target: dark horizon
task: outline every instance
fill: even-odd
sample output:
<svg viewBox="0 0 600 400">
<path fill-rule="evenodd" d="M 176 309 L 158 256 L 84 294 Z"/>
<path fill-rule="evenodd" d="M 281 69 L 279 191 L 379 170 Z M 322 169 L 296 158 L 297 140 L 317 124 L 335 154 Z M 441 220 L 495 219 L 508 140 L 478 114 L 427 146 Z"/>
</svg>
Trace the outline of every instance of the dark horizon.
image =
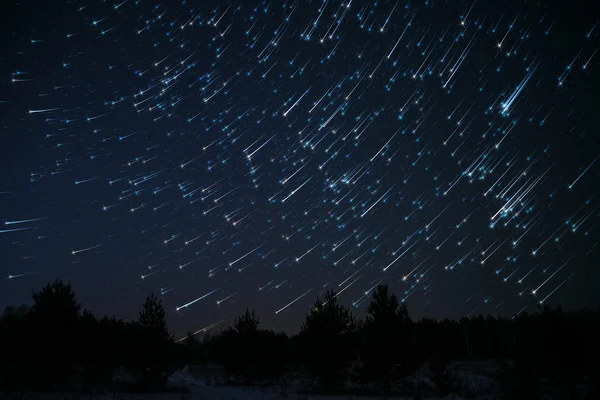
<svg viewBox="0 0 600 400">
<path fill-rule="evenodd" d="M 290 398 L 290 394 L 359 394 L 383 398 L 409 395 L 413 398 L 447 398 L 452 393 L 469 398 L 486 398 L 493 395 L 508 399 L 541 398 L 598 399 L 598 346 L 594 346 L 600 326 L 600 312 L 572 313 L 546 306 L 533 313 L 522 313 L 510 319 L 478 316 L 457 321 L 412 320 L 408 309 L 386 285 L 378 285 L 373 291 L 364 321 L 355 319 L 348 308 L 339 304 L 336 292 L 328 291 L 305 316 L 299 334 L 291 336 L 265 328 L 253 310 L 246 309 L 231 325 L 216 334 L 199 338 L 193 332 L 176 341 L 167 326 L 165 309 L 160 299 L 153 295 L 146 298 L 135 320 L 127 322 L 113 318 L 99 318 L 82 308 L 71 285 L 57 280 L 32 293 L 33 305 L 30 309 L 5 310 L 0 317 L 0 387 L 8 394 L 24 395 L 38 393 L 72 394 L 117 393 L 174 393 L 205 398 L 233 388 L 241 389 L 237 396 L 227 395 L 228 399 L 253 398 L 251 392 L 271 390 L 268 399 Z"/>
<path fill-rule="evenodd" d="M 176 329 L 177 324 L 169 324 L 169 314 L 167 314 L 167 322 L 169 330 L 174 336 L 177 341 L 187 337 L 192 332 L 201 341 L 203 336 L 208 333 L 215 335 L 222 331 L 230 328 L 245 310 L 255 311 L 251 306 L 241 310 L 239 314 L 232 315 L 230 320 L 221 320 L 207 326 L 207 330 L 185 331 L 180 331 Z M 460 322 L 463 318 L 469 319 L 481 316 L 485 318 L 489 316 L 499 319 L 511 319 L 524 313 L 510 315 L 503 315 L 499 313 L 481 313 L 475 312 L 468 315 L 461 315 L 457 317 L 447 316 L 415 315 L 410 306 L 410 301 L 405 301 L 411 320 L 416 323 L 427 320 Z M 574 308 L 564 307 L 560 304 L 545 303 L 527 309 L 526 314 L 535 314 L 541 312 L 545 306 L 554 309 L 560 309 L 567 313 L 579 314 L 589 312 L 600 312 L 600 307 L 586 307 Z M 275 321 L 268 316 L 255 315 L 260 321 L 261 328 L 288 335 L 292 337 L 300 332 L 302 319 L 294 326 L 279 330 L 271 324 Z M 129 317 L 123 317 L 114 312 L 103 313 L 86 306 L 82 301 L 80 305 L 82 310 L 90 311 L 96 318 L 101 319 L 105 317 L 112 318 L 114 317 L 125 322 L 134 322 L 138 319 L 139 308 L 145 299 L 140 298 L 137 310 Z M 0 309 L 0 317 L 6 309 L 17 310 L 22 307 L 31 308 L 33 304 L 30 295 L 30 301 L 22 304 L 8 304 Z M 350 311 L 357 321 L 364 321 L 367 314 L 366 308 L 354 308 L 350 307 Z M 307 306 L 304 310 L 303 318 L 312 310 L 317 297 L 307 298 Z M 326 296 L 326 290 L 319 293 L 319 298 L 322 302 Z M 79 301 L 80 297 L 76 287 L 72 287 Z M 39 291 L 42 287 L 31 289 L 30 294 Z M 63 281 L 59 279 L 46 284 Z M 158 300 L 164 300 L 161 296 L 157 296 Z M 392 296 L 397 294 L 391 291 Z"/>
<path fill-rule="evenodd" d="M 598 195 L 600 164 L 596 125 L 600 59 L 600 17 L 588 3 L 548 2 L 542 6 L 525 2 L 389 2 L 364 1 L 264 3 L 206 1 L 178 3 L 55 3 L 38 1 L 0 5 L 0 34 L 6 44 L 0 52 L 0 275 L 0 307 L 30 303 L 31 292 L 58 278 L 72 283 L 81 305 L 100 316 L 107 314 L 126 320 L 135 319 L 141 303 L 151 292 L 162 297 L 171 331 L 184 335 L 223 320 L 215 329 L 225 328 L 247 308 L 254 309 L 266 328 L 290 333 L 297 328 L 319 293 L 335 288 L 340 302 L 362 318 L 374 287 L 381 282 L 405 301 L 413 318 L 457 319 L 472 314 L 512 316 L 533 309 L 541 302 L 569 310 L 600 307 L 598 284 Z"/>
</svg>

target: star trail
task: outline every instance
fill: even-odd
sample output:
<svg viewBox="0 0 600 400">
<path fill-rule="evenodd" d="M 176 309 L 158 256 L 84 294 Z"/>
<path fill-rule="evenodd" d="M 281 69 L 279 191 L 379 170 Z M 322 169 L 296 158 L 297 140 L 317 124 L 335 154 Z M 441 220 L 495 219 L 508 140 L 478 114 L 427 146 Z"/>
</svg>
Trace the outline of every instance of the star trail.
<svg viewBox="0 0 600 400">
<path fill-rule="evenodd" d="M 0 111 L 1 125 L 0 249 L 2 255 L 0 305 L 27 303 L 32 289 L 58 278 L 71 281 L 83 305 L 98 313 L 134 319 L 144 297 L 152 292 L 162 297 L 172 329 L 181 337 L 187 332 L 207 332 L 252 307 L 269 328 L 294 331 L 318 294 L 335 288 L 341 301 L 360 316 L 377 284 L 386 283 L 409 307 L 412 317 L 458 318 L 481 313 L 510 316 L 535 309 L 537 304 L 562 304 L 567 307 L 597 306 L 598 224 L 598 115 L 600 15 L 583 5 L 522 2 L 301 0 L 291 1 L 82 1 L 3 4 Z"/>
</svg>

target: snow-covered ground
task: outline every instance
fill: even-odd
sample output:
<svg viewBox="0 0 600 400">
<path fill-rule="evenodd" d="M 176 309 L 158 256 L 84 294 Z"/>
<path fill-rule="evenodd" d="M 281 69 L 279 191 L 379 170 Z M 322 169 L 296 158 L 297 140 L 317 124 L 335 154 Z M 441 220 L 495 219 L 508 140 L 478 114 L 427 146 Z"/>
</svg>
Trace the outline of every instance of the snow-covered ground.
<svg viewBox="0 0 600 400">
<path fill-rule="evenodd" d="M 25 400 L 29 399 L 42 400 L 53 400 L 57 399 L 66 400 L 171 400 L 216 400 L 354 400 L 383 399 L 384 397 L 352 395 L 312 395 L 302 393 L 309 381 L 301 375 L 288 376 L 284 384 L 277 384 L 267 387 L 245 386 L 230 386 L 224 385 L 226 377 L 221 366 L 209 366 L 187 367 L 173 374 L 169 380 L 171 386 L 185 389 L 186 393 L 163 393 L 147 394 L 113 393 L 102 395 L 86 395 L 71 393 L 26 393 L 10 394 L 0 393 L 0 400 Z M 483 400 L 497 398 L 493 395 L 498 393 L 498 386 L 492 377 L 494 367 L 488 365 L 482 366 L 471 363 L 456 363 L 451 366 L 454 375 L 460 383 L 461 393 L 471 399 Z M 408 378 L 413 386 L 421 388 L 421 398 L 429 400 L 461 400 L 464 399 L 455 393 L 444 398 L 435 397 L 435 385 L 431 380 L 426 369 L 421 369 Z M 412 397 L 385 397 L 388 400 L 412 400 Z M 348 389 L 356 388 L 349 384 Z"/>
<path fill-rule="evenodd" d="M 301 385 L 292 383 L 288 387 L 285 391 L 279 386 L 266 387 L 262 388 L 238 386 L 214 386 L 206 384 L 202 379 L 195 378 L 183 370 L 174 374 L 171 379 L 172 384 L 186 388 L 190 392 L 186 395 L 193 398 L 212 400 L 277 400 L 285 399 L 296 400 L 360 400 L 375 399 L 380 398 L 373 396 L 335 395 L 310 395 L 298 393 Z M 387 400 L 411 400 L 411 397 L 386 397 Z M 463 400 L 460 396 L 456 395 L 446 396 L 445 400 Z M 440 400 L 442 399 L 433 397 L 428 400 Z"/>
</svg>

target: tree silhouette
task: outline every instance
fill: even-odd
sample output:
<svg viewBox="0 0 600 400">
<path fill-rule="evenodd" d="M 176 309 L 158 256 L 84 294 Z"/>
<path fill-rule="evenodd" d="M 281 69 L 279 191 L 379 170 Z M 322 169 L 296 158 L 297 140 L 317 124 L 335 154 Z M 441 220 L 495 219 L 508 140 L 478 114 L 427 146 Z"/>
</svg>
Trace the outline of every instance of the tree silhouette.
<svg viewBox="0 0 600 400">
<path fill-rule="evenodd" d="M 341 373 L 354 356 L 349 345 L 353 334 L 356 329 L 356 324 L 353 316 L 347 308 L 337 303 L 337 295 L 332 291 L 327 291 L 324 303 L 318 297 L 310 313 L 306 317 L 299 335 L 302 348 L 303 359 L 312 375 L 317 378 L 323 389 L 329 390 L 339 383 L 342 377 Z"/>
<path fill-rule="evenodd" d="M 182 343 L 184 347 L 184 358 L 187 364 L 194 364 L 203 361 L 203 346 L 201 342 L 196 338 L 193 332 L 188 332 L 185 339 Z"/>
<path fill-rule="evenodd" d="M 37 360 L 37 355 L 36 350 L 40 347 L 37 342 L 36 335 L 33 330 L 34 328 L 31 310 L 25 306 L 18 309 L 13 307 L 6 307 L 0 320 L 0 387 L 10 390 L 18 390 L 27 387 L 33 387 L 35 377 L 31 365 L 31 361 Z"/>
<path fill-rule="evenodd" d="M 78 335 L 80 343 L 79 349 L 80 361 L 83 365 L 83 369 L 82 378 L 84 386 L 92 386 L 102 384 L 109 381 L 112 377 L 113 367 L 112 363 L 114 356 L 110 348 L 107 344 L 112 338 L 108 337 L 102 328 L 103 327 L 92 313 L 85 309 L 81 314 L 78 323 Z M 96 343 L 90 347 L 89 342 Z"/>
<path fill-rule="evenodd" d="M 70 285 L 56 281 L 33 293 L 32 307 L 4 307 L 0 320 L 0 388 L 9 391 L 89 391 L 117 385 L 112 379 L 116 368 L 124 367 L 126 371 L 138 373 L 139 385 L 120 387 L 116 390 L 155 391 L 164 390 L 167 378 L 182 362 L 215 361 L 223 365 L 232 378 L 241 378 L 248 382 L 271 382 L 281 379 L 287 365 L 306 368 L 324 390 L 341 389 L 346 367 L 353 361 L 364 363 L 359 370 L 363 381 L 377 382 L 389 390 L 401 378 L 413 371 L 418 360 L 427 363 L 441 396 L 454 391 L 464 395 L 449 371 L 455 361 L 477 358 L 498 360 L 501 366 L 500 385 L 503 399 L 528 399 L 551 395 L 555 398 L 582 399 L 599 399 L 600 365 L 600 347 L 596 344 L 600 329 L 600 311 L 569 312 L 545 306 L 530 314 L 525 313 L 509 318 L 474 316 L 457 321 L 425 319 L 412 323 L 406 307 L 384 285 L 375 289 L 365 322 L 357 323 L 348 309 L 339 304 L 335 292 L 327 292 L 323 302 L 319 297 L 306 317 L 299 334 L 289 339 L 286 335 L 260 329 L 260 322 L 254 311 L 247 310 L 227 329 L 212 337 L 207 334 L 200 345 L 193 335 L 179 345 L 174 344 L 166 323 L 164 307 L 154 295 L 144 302 L 138 321 L 124 322 L 113 317 L 96 318 L 90 311 L 82 310 Z"/>
<path fill-rule="evenodd" d="M 64 327 L 71 327 L 76 323 L 80 313 L 81 306 L 76 300 L 76 296 L 70 283 L 66 284 L 58 280 L 53 283 L 45 286 L 38 292 L 32 292 L 33 304 L 32 311 L 37 319 L 46 322 L 52 321 L 52 323 Z"/>
<path fill-rule="evenodd" d="M 287 360 L 287 336 L 278 336 L 275 332 L 259 329 L 260 319 L 256 317 L 255 312 L 247 309 L 240 317 L 235 320 L 233 326 L 221 332 L 217 340 L 217 351 L 219 355 L 219 360 L 225 368 L 228 375 L 233 379 L 242 379 L 247 382 L 254 381 L 273 381 L 279 379 L 283 373 L 285 364 Z"/>
<path fill-rule="evenodd" d="M 139 314 L 138 324 L 145 331 L 165 340 L 170 339 L 170 335 L 168 330 L 164 308 L 160 299 L 151 294 L 151 296 L 147 297 Z"/>
<path fill-rule="evenodd" d="M 255 311 L 253 310 L 250 312 L 247 308 L 245 313 L 241 316 L 236 319 L 234 323 L 233 328 L 238 334 L 252 334 L 258 332 L 258 328 L 260 324 L 260 319 L 255 315 Z"/>
<path fill-rule="evenodd" d="M 411 321 L 405 304 L 400 305 L 395 295 L 389 293 L 387 285 L 380 285 L 374 290 L 371 302 L 367 309 L 367 316 L 363 331 L 364 341 L 363 367 L 361 369 L 361 376 L 368 381 L 375 381 L 390 389 L 394 381 L 398 378 L 416 370 L 416 359 L 410 350 L 412 337 L 411 328 Z"/>
<path fill-rule="evenodd" d="M 234 324 L 220 334 L 218 340 L 218 348 L 219 358 L 227 373 L 232 379 L 243 379 L 249 382 L 253 377 L 253 373 L 256 368 L 258 353 L 256 346 L 259 322 L 253 309 L 251 313 L 247 308 L 245 313 L 234 321 Z"/>
<path fill-rule="evenodd" d="M 76 296 L 70 284 L 66 284 L 61 281 L 56 281 L 43 287 L 40 291 L 32 293 L 33 303 L 32 310 L 33 332 L 43 332 L 33 343 L 36 361 L 34 368 L 38 369 L 34 375 L 37 381 L 35 385 L 58 389 L 68 387 L 70 377 L 73 372 L 74 363 L 78 360 L 82 337 L 77 335 L 77 326 L 80 315 L 80 304 L 76 301 Z"/>
<path fill-rule="evenodd" d="M 270 330 L 260 330 L 258 337 L 257 349 L 260 351 L 257 362 L 257 370 L 256 379 L 260 381 L 274 382 L 280 380 L 285 371 L 285 367 L 288 362 L 289 354 L 289 339 L 285 333 L 276 333 Z"/>
<path fill-rule="evenodd" d="M 147 390 L 155 390 L 166 386 L 167 379 L 176 369 L 176 356 L 173 339 L 168 330 L 165 315 L 165 311 L 161 300 L 153 295 L 147 297 L 140 312 L 137 324 L 139 331 L 139 341 L 137 345 L 139 361 L 138 367 L 142 368 L 140 382 L 142 389 Z"/>
<path fill-rule="evenodd" d="M 29 306 L 25 305 L 22 305 L 18 307 L 12 306 L 6 306 L 3 311 L 2 316 L 0 319 L 16 317 L 21 318 L 27 315 L 31 310 Z"/>
</svg>

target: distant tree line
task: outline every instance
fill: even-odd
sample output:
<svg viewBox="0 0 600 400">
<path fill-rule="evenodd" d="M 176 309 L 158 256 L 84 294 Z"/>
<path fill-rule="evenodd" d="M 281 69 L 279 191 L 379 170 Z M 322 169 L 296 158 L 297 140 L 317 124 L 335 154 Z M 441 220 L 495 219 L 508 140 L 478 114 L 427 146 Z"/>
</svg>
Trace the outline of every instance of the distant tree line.
<svg viewBox="0 0 600 400">
<path fill-rule="evenodd" d="M 169 375 L 178 368 L 177 347 L 167 329 L 164 310 L 160 300 L 153 296 L 148 297 L 143 305 L 137 321 L 128 322 L 108 317 L 99 319 L 86 309 L 82 311 L 70 284 L 58 281 L 47 285 L 33 295 L 32 307 L 6 308 L 0 320 L 0 388 L 18 391 L 47 391 L 82 390 L 89 387 L 98 387 L 112 381 L 115 371 L 122 367 L 129 375 L 122 384 L 132 390 L 152 391 L 164 388 Z"/>
<path fill-rule="evenodd" d="M 438 396 L 460 391 L 459 384 L 450 367 L 454 361 L 493 359 L 501 366 L 498 378 L 505 399 L 539 399 L 549 396 L 563 399 L 600 398 L 597 384 L 600 380 L 600 313 L 591 311 L 565 312 L 559 308 L 541 307 L 533 314 L 523 313 L 512 318 L 475 316 L 457 321 L 424 319 L 415 322 L 410 318 L 406 305 L 389 292 L 387 285 L 380 285 L 374 290 L 365 320 L 356 320 L 349 309 L 338 303 L 336 293 L 328 291 L 323 299 L 318 298 L 305 318 L 299 334 L 293 336 L 262 329 L 254 311 L 248 310 L 229 327 L 216 334 L 206 334 L 200 339 L 190 333 L 185 340 L 175 342 L 167 327 L 164 309 L 159 299 L 151 295 L 143 304 L 137 321 L 128 322 L 106 317 L 99 319 L 81 308 L 70 285 L 57 281 L 33 293 L 33 307 L 6 308 L 0 321 L 0 389 L 21 391 L 77 390 L 81 391 L 127 389 L 134 391 L 165 391 L 168 376 L 185 365 L 218 364 L 224 368 L 228 381 L 248 384 L 280 382 L 292 370 L 311 377 L 320 392 L 339 392 L 347 381 L 387 394 L 409 390 L 414 397 L 419 397 L 420 389 L 406 379 L 418 370 L 427 370 Z"/>
</svg>

